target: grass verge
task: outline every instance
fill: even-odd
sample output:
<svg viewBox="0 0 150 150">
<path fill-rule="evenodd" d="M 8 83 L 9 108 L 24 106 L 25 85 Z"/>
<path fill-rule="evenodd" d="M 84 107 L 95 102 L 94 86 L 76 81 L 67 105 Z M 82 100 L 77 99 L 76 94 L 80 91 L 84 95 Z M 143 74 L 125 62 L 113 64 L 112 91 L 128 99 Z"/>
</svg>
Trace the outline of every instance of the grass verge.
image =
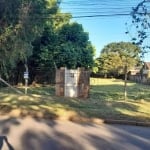
<svg viewBox="0 0 150 150">
<path fill-rule="evenodd" d="M 87 99 L 70 98 L 60 97 L 55 96 L 54 91 L 54 86 L 40 87 L 30 87 L 28 91 L 30 93 L 27 95 L 15 94 L 7 88 L 0 89 L 0 115 L 9 115 L 15 117 L 20 117 L 29 116 L 41 118 L 60 119 L 65 119 L 79 121 L 101 119 L 123 120 L 143 122 L 150 122 L 150 87 L 134 83 L 128 83 L 128 100 L 126 101 L 123 100 L 123 83 L 121 80 L 109 79 L 91 79 L 90 97 Z"/>
</svg>

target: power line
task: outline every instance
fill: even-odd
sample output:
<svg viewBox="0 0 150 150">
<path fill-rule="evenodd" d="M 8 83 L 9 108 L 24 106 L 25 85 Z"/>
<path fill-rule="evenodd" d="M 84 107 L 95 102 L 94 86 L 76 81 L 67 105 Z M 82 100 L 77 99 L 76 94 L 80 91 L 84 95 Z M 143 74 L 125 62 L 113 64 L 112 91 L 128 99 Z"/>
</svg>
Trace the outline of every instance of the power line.
<svg viewBox="0 0 150 150">
<path fill-rule="evenodd" d="M 132 1 L 126 2 L 128 1 L 111 0 L 113 1 L 107 0 L 100 1 L 94 0 L 71 0 L 65 1 L 66 0 L 62 1 L 62 4 L 60 8 L 64 11 L 72 14 L 73 18 L 84 18 L 101 17 L 105 17 L 122 16 L 129 16 L 133 8 L 134 6 L 135 8 L 140 1 L 141 0 Z"/>
<path fill-rule="evenodd" d="M 125 13 L 127 14 L 110 14 L 96 15 L 92 15 L 78 16 L 74 16 L 71 18 L 87 18 L 100 17 L 109 17 L 122 16 L 128 16 L 132 14 L 129 13 Z"/>
</svg>

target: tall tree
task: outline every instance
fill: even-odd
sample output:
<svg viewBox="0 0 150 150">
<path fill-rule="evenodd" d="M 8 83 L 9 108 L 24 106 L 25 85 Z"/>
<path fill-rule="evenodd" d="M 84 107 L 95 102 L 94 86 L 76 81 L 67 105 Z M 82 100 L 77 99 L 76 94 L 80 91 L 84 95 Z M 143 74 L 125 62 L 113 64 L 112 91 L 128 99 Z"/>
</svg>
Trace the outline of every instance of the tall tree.
<svg viewBox="0 0 150 150">
<path fill-rule="evenodd" d="M 70 68 L 75 68 L 80 67 L 91 68 L 94 62 L 93 59 L 95 48 L 94 48 L 89 40 L 88 33 L 84 32 L 82 25 L 75 22 L 72 23 L 68 23 L 62 26 L 63 27 L 58 30 L 58 35 L 59 45 L 56 53 L 54 58 L 56 61 L 56 65 L 59 67 L 64 66 Z"/>
<path fill-rule="evenodd" d="M 110 52 L 108 53 L 101 53 L 100 57 L 97 59 L 99 63 L 99 71 L 105 76 L 103 77 L 107 77 L 107 75 L 112 75 L 110 76 L 118 77 L 121 73 L 122 75 L 122 61 L 120 55 L 118 53 Z"/>
<path fill-rule="evenodd" d="M 8 69 L 9 71 L 11 67 L 15 66 L 17 61 L 21 60 L 25 61 L 32 53 L 32 43 L 36 36 L 40 34 L 41 34 L 42 31 L 45 23 L 50 15 L 56 12 L 57 6 L 57 4 L 55 0 L 50 1 L 48 0 L 37 0 L 39 1 L 31 0 L 25 0 L 19 1 L 21 0 L 1 0 L 0 5 L 0 27 L 1 25 L 0 34 L 0 50 L 1 54 L 0 59 L 0 70 L 1 74 L 5 74 L 6 76 Z"/>
<path fill-rule="evenodd" d="M 93 63 L 93 58 L 95 49 L 92 45 L 89 40 L 88 34 L 84 31 L 82 25 L 81 25 L 77 23 L 69 23 L 69 20 L 66 19 L 66 23 L 62 22 L 55 28 L 54 27 L 55 19 L 54 22 L 51 27 L 49 24 L 45 29 L 41 37 L 37 39 L 34 43 L 34 49 L 33 54 L 30 60 L 34 61 L 39 68 L 39 66 L 48 67 L 54 67 L 55 64 L 57 68 L 61 67 L 65 67 L 72 68 L 83 67 L 88 68 L 92 67 Z M 64 13 L 62 16 L 64 17 Z M 68 16 L 69 15 L 65 16 L 68 17 Z"/>
<path fill-rule="evenodd" d="M 32 42 L 33 48 L 33 54 L 29 57 L 28 61 L 30 72 L 30 78 L 32 83 L 36 77 L 38 72 L 37 69 L 43 72 L 55 72 L 56 66 L 56 62 L 54 58 L 54 55 L 56 55 L 59 46 L 58 31 L 64 24 L 69 23 L 69 22 L 71 18 L 71 14 L 65 13 L 67 14 L 61 13 L 60 9 L 57 9 L 56 13 L 52 15 L 50 20 L 47 21 L 44 27 L 43 33 L 35 39 L 33 43 Z"/>
<path fill-rule="evenodd" d="M 34 71 L 35 73 L 37 67 L 41 69 L 41 70 L 46 69 L 51 70 L 55 68 L 65 67 L 70 68 L 75 68 L 80 67 L 91 68 L 93 64 L 93 58 L 95 50 L 90 41 L 89 40 L 88 33 L 84 32 L 83 26 L 77 23 L 70 23 L 71 15 L 69 14 L 61 14 L 60 10 L 59 9 L 55 15 L 54 14 L 52 20 L 48 21 L 41 36 L 36 39 L 33 43 L 34 48 L 33 49 L 33 54 L 30 58 L 29 61 L 31 69 L 29 69 L 33 71 L 32 76 L 33 74 L 32 80 L 34 80 Z"/>
<path fill-rule="evenodd" d="M 138 63 L 140 59 L 139 56 L 140 48 L 137 46 L 129 42 L 120 42 L 116 43 L 111 43 L 107 45 L 102 49 L 101 54 L 99 60 L 101 66 L 101 70 L 105 71 L 103 72 L 105 73 L 112 72 L 119 74 L 120 72 L 124 73 L 125 77 L 124 80 L 125 78 L 124 90 L 125 98 L 126 100 L 126 96 L 127 78 L 127 74 L 129 69 L 134 66 Z"/>
</svg>

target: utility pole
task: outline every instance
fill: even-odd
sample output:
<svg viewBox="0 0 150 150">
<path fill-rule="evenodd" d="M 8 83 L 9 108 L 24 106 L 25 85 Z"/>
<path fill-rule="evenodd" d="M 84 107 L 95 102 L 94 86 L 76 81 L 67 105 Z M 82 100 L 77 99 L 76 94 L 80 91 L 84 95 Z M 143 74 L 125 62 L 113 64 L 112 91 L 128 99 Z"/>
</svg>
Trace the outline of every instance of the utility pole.
<svg viewBox="0 0 150 150">
<path fill-rule="evenodd" d="M 126 57 L 124 69 L 124 75 L 125 73 L 124 82 L 124 98 L 125 102 L 127 98 L 127 72 L 128 74 L 127 70 L 128 71 L 127 58 L 128 57 Z"/>
<path fill-rule="evenodd" d="M 124 99 L 126 102 L 127 96 L 127 65 L 125 65 L 125 69 L 124 67 L 125 71 L 125 73 L 124 86 Z"/>
</svg>

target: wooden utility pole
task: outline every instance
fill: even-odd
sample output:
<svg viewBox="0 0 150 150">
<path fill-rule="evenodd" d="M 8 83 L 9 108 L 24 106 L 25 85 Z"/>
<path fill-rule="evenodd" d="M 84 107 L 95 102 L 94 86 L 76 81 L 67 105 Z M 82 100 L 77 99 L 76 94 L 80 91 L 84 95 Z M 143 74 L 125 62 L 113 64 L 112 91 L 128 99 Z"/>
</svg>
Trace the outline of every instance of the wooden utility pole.
<svg viewBox="0 0 150 150">
<path fill-rule="evenodd" d="M 126 102 L 127 94 L 127 66 L 126 64 L 124 69 L 125 69 L 124 73 L 125 72 L 124 85 L 124 99 Z"/>
</svg>

